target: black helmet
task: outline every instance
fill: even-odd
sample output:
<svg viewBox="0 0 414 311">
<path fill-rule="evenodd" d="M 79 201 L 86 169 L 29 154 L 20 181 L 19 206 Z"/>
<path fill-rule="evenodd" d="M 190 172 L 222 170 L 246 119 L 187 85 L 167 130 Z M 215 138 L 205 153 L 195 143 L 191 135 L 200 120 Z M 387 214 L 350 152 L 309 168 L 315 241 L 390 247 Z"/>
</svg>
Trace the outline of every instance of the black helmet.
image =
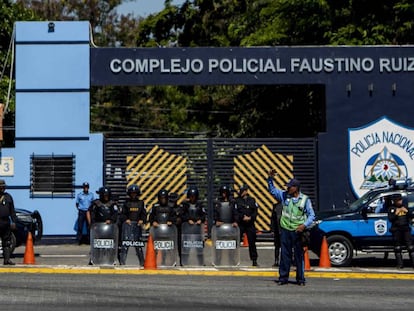
<svg viewBox="0 0 414 311">
<path fill-rule="evenodd" d="M 242 195 L 244 191 L 249 190 L 249 188 L 247 184 L 243 184 L 239 189 L 239 193 L 238 193 L 240 197 Z"/>
<path fill-rule="evenodd" d="M 129 186 L 127 190 L 127 194 L 129 195 L 133 192 L 137 193 L 137 195 L 140 195 L 141 193 L 140 189 L 138 185 L 132 184 L 134 185 Z"/>
<path fill-rule="evenodd" d="M 168 200 L 169 195 L 167 190 L 165 189 L 163 189 L 159 191 L 158 194 L 158 200 L 160 200 L 162 198 L 166 198 Z"/>
<path fill-rule="evenodd" d="M 199 194 L 198 188 L 195 186 L 191 186 L 188 188 L 187 195 L 188 198 L 193 195 L 197 198 L 198 198 Z"/>
<path fill-rule="evenodd" d="M 174 192 L 170 192 L 172 193 L 169 193 L 169 200 L 170 202 L 174 202 L 174 203 L 178 201 L 179 197 L 180 196 L 176 193 Z"/>
<path fill-rule="evenodd" d="M 219 193 L 221 196 L 224 192 L 225 193 L 228 195 L 226 196 L 230 196 L 230 192 L 231 192 L 229 187 L 226 185 L 221 185 L 219 189 Z"/>
<path fill-rule="evenodd" d="M 110 188 L 106 187 L 100 187 L 98 191 L 96 191 L 97 195 L 98 193 L 100 197 L 101 196 L 106 195 L 111 196 L 111 192 Z"/>
</svg>

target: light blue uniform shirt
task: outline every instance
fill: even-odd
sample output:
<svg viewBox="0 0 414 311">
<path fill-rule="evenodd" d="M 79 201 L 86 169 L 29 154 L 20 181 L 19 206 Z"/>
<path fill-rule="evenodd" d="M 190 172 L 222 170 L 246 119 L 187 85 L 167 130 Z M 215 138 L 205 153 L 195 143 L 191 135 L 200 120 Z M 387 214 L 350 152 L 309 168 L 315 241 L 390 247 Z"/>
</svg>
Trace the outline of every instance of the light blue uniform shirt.
<svg viewBox="0 0 414 311">
<path fill-rule="evenodd" d="M 302 194 L 297 198 L 293 197 L 288 197 L 287 191 L 281 190 L 275 187 L 273 183 L 273 178 L 269 178 L 267 179 L 269 192 L 275 197 L 277 201 L 282 202 L 284 206 L 288 206 L 288 200 L 292 200 L 295 203 L 297 203 Z M 306 201 L 305 208 L 305 213 L 307 217 L 305 223 L 303 224 L 307 227 L 308 227 L 314 222 L 315 218 L 315 214 L 312 205 L 310 198 Z"/>
<path fill-rule="evenodd" d="M 91 192 L 86 193 L 83 191 L 82 190 L 76 197 L 76 205 L 80 211 L 87 211 L 89 208 L 91 204 L 94 199 L 94 194 Z"/>
</svg>

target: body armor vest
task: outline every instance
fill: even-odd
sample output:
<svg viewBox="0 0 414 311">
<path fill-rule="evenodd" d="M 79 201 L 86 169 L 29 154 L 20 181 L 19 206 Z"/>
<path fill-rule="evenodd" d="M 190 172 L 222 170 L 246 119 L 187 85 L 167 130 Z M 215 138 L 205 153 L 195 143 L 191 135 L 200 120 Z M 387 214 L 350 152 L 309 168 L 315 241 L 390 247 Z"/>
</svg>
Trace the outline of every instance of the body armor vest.
<svg viewBox="0 0 414 311">
<path fill-rule="evenodd" d="M 198 219 L 198 213 L 196 204 L 189 204 L 188 211 L 189 219 L 195 220 Z"/>
<path fill-rule="evenodd" d="M 171 209 L 172 208 L 167 205 L 165 206 L 158 205 L 156 208 L 156 221 L 160 224 L 166 224 L 170 219 Z"/>
<path fill-rule="evenodd" d="M 109 219 L 111 219 L 115 212 L 113 206 L 113 202 L 111 201 L 105 202 L 107 203 L 101 203 L 103 202 L 99 201 L 97 203 L 96 201 L 95 218 L 96 218 L 95 221 L 98 222 L 104 222 Z"/>
<path fill-rule="evenodd" d="M 233 221 L 232 213 L 232 209 L 229 203 L 230 202 L 219 202 L 218 210 L 218 214 L 219 214 L 218 220 L 223 222 L 226 223 L 232 223 Z"/>
<path fill-rule="evenodd" d="M 144 208 L 144 202 L 140 200 L 129 200 L 126 202 L 126 206 L 127 210 L 125 213 L 130 220 L 133 221 L 139 221 L 140 219 L 141 210 Z"/>
</svg>

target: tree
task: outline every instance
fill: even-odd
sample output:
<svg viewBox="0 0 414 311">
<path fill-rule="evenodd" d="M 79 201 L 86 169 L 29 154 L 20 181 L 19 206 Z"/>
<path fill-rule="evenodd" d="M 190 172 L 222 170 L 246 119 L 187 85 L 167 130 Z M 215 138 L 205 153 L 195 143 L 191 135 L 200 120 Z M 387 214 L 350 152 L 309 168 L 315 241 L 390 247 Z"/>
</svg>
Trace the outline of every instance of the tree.
<svg viewBox="0 0 414 311">
<path fill-rule="evenodd" d="M 187 0 L 180 6 L 173 5 L 171 0 L 166 0 L 162 11 L 144 18 L 130 15 L 120 17 L 115 10 L 122 0 L 95 0 L 91 1 L 71 0 L 63 1 L 17 0 L 18 4 L 24 5 L 43 19 L 66 20 L 90 20 L 94 43 L 99 46 L 132 47 L 212 46 L 225 47 L 229 46 L 326 45 L 405 44 L 413 42 L 413 22 L 414 4 L 407 0 L 361 0 L 357 1 L 333 0 Z M 227 86 L 218 86 L 116 87 L 93 88 L 91 94 L 92 114 L 92 130 L 118 135 L 135 134 L 151 136 L 267 137 L 284 136 L 314 136 L 325 128 L 325 114 L 324 91 L 321 86 L 247 86 L 243 85 Z M 293 121 L 298 122 L 298 116 L 304 130 L 296 128 L 293 132 L 289 126 Z"/>
<path fill-rule="evenodd" d="M 16 21 L 27 20 L 32 20 L 36 19 L 34 14 L 23 6 L 15 3 L 9 0 L 3 0 L 0 4 L 0 29 L 2 30 L 0 34 L 0 57 L 1 61 L 0 84 L 0 103 L 5 104 L 4 118 L 3 122 L 4 140 L 2 143 L 3 146 L 12 146 L 14 143 L 14 126 L 15 122 L 14 117 L 15 106 L 14 85 L 14 79 L 11 75 L 13 53 L 14 25 Z"/>
</svg>

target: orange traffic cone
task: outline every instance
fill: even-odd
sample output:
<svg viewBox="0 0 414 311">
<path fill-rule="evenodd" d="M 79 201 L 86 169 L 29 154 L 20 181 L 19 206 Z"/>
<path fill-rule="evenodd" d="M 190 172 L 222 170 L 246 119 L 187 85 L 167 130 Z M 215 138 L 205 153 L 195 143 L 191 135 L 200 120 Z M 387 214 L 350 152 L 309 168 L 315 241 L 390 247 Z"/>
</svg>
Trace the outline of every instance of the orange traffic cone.
<svg viewBox="0 0 414 311">
<path fill-rule="evenodd" d="M 249 245 L 247 235 L 245 232 L 243 236 L 243 241 L 242 246 L 244 247 L 248 247 Z"/>
<path fill-rule="evenodd" d="M 33 244 L 33 240 L 31 232 L 29 230 L 28 234 L 25 251 L 24 255 L 23 264 L 35 264 L 35 258 Z"/>
<path fill-rule="evenodd" d="M 329 253 L 328 245 L 327 241 L 326 236 L 324 236 L 322 241 L 320 254 L 319 267 L 326 268 L 330 268 L 331 266 L 330 258 Z"/>
<path fill-rule="evenodd" d="M 144 269 L 157 269 L 156 258 L 154 246 L 153 239 L 151 235 L 149 235 L 147 243 L 146 254 L 145 260 L 144 263 Z"/>
<path fill-rule="evenodd" d="M 311 269 L 310 261 L 308 251 L 308 247 L 305 246 L 304 249 L 304 267 L 305 271 L 310 271 Z"/>
</svg>

